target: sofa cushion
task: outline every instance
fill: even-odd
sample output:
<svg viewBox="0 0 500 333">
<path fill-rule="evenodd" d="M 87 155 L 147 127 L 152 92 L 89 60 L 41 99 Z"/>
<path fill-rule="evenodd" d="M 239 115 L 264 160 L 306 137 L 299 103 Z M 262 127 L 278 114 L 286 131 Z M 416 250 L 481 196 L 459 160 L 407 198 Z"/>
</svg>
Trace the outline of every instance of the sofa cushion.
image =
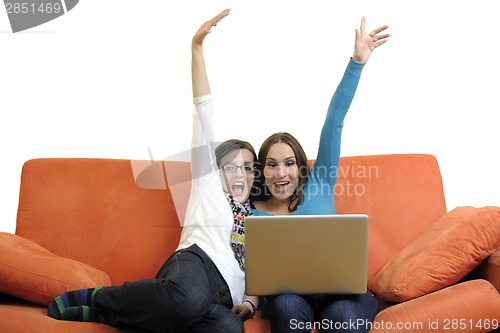
<svg viewBox="0 0 500 333">
<path fill-rule="evenodd" d="M 385 301 L 394 302 L 403 302 L 437 290 L 457 282 L 495 251 L 500 244 L 500 207 L 485 207 L 481 208 L 467 207 L 458 207 L 439 219 L 409 245 L 392 258 L 369 279 L 368 288 Z"/>
<path fill-rule="evenodd" d="M 111 284 L 111 280 L 107 273 L 83 263 L 56 255 L 31 241 L 16 235 L 8 233 L 0 233 L 0 291 L 10 295 L 43 305 L 47 305 L 57 296 L 66 291 L 78 289 Z"/>
<path fill-rule="evenodd" d="M 483 273 L 485 278 L 491 283 L 492 283 L 499 292 L 500 294 L 500 248 L 488 258 L 483 267 Z"/>
</svg>

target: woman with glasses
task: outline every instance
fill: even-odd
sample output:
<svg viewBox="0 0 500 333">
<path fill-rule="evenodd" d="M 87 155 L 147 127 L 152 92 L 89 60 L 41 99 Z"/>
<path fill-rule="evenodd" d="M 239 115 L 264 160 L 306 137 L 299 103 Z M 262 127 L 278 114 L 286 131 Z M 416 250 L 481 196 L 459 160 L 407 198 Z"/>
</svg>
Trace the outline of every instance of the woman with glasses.
<svg viewBox="0 0 500 333">
<path fill-rule="evenodd" d="M 214 109 L 203 56 L 203 41 L 213 26 L 230 13 L 226 10 L 202 25 L 192 40 L 192 78 L 193 100 L 195 107 L 194 115 L 192 161 L 191 165 L 193 178 L 191 192 L 183 228 L 177 251 L 168 258 L 155 278 L 126 283 L 120 286 L 101 287 L 71 291 L 58 296 L 49 306 L 48 315 L 57 319 L 79 321 L 94 321 L 130 331 L 147 332 L 212 332 L 243 333 L 243 321 L 253 315 L 258 304 L 258 299 L 244 296 L 244 217 L 251 213 L 248 199 L 254 180 L 255 151 L 249 143 L 239 140 L 229 140 L 221 144 L 214 150 L 213 117 Z"/>
</svg>

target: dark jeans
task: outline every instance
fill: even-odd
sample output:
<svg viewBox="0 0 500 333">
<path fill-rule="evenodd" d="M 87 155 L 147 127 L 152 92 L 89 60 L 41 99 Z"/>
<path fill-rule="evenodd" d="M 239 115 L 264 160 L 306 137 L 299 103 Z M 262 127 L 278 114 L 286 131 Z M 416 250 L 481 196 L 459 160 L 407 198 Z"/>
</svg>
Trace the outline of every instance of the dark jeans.
<svg viewBox="0 0 500 333">
<path fill-rule="evenodd" d="M 264 318 L 269 319 L 272 333 L 293 332 L 311 332 L 311 328 L 317 328 L 324 332 L 350 332 L 355 333 L 368 332 L 371 324 L 378 312 L 378 303 L 370 291 L 365 294 L 357 295 L 312 295 L 308 296 L 304 295 L 286 294 L 270 297 L 264 305 L 263 314 Z"/>
<path fill-rule="evenodd" d="M 228 286 L 216 267 L 204 252 L 198 246 L 194 245 L 188 248 L 176 252 L 163 264 L 155 279 L 147 279 L 134 282 L 127 282 L 120 286 L 104 287 L 96 293 L 93 303 L 97 313 L 97 321 L 115 327 L 134 332 L 152 332 L 156 333 L 179 332 L 216 332 L 239 333 L 243 332 L 243 325 L 239 317 L 231 311 L 233 305 Z"/>
</svg>

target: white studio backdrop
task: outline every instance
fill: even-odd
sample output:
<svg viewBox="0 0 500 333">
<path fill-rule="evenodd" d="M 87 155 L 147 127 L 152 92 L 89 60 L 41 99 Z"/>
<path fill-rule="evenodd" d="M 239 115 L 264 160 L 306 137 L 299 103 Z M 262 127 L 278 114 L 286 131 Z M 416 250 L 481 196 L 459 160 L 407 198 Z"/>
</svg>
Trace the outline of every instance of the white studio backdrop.
<svg viewBox="0 0 500 333">
<path fill-rule="evenodd" d="M 376 50 L 365 67 L 355 99 L 346 118 L 342 141 L 342 156 L 396 153 L 428 153 L 436 156 L 441 168 L 448 210 L 465 205 L 477 206 L 500 205 L 500 183 L 498 149 L 500 138 L 497 119 L 500 112 L 499 91 L 500 67 L 496 2 L 492 0 L 478 1 L 336 1 L 330 0 L 302 1 L 249 1 L 81 0 L 71 11 L 54 20 L 22 32 L 13 33 L 5 10 L 0 12 L 0 140 L 3 155 L 0 168 L 3 178 L 1 186 L 0 231 L 14 232 L 21 170 L 25 160 L 43 157 L 91 157 L 137 159 L 163 159 L 189 148 L 191 125 L 190 45 L 192 36 L 203 22 L 228 7 L 232 13 L 219 24 L 205 42 L 205 53 L 210 81 L 216 104 L 218 139 L 239 138 L 250 141 L 257 149 L 268 135 L 277 131 L 289 131 L 301 141 L 310 159 L 315 157 L 321 127 L 328 104 L 352 53 L 355 30 L 364 14 L 368 30 L 388 23 L 391 37 L 387 44 Z"/>
</svg>

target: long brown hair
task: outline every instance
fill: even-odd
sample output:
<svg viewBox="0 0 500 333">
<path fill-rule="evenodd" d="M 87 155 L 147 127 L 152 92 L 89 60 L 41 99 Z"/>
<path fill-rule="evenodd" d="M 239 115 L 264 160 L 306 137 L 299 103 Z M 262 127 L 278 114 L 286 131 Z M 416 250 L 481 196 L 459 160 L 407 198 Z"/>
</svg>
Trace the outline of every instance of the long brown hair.
<svg viewBox="0 0 500 333">
<path fill-rule="evenodd" d="M 287 132 L 277 132 L 268 137 L 262 144 L 259 150 L 257 167 L 259 171 L 256 175 L 256 179 L 254 183 L 254 190 L 251 195 L 251 200 L 260 201 L 266 201 L 272 196 L 265 182 L 264 170 L 268 153 L 272 145 L 279 143 L 284 143 L 290 146 L 294 153 L 299 172 L 299 177 L 298 186 L 290 198 L 291 200 L 288 209 L 291 212 L 295 211 L 303 199 L 303 190 L 307 180 L 310 169 L 309 168 L 308 159 L 302 147 L 296 138 Z"/>
</svg>

